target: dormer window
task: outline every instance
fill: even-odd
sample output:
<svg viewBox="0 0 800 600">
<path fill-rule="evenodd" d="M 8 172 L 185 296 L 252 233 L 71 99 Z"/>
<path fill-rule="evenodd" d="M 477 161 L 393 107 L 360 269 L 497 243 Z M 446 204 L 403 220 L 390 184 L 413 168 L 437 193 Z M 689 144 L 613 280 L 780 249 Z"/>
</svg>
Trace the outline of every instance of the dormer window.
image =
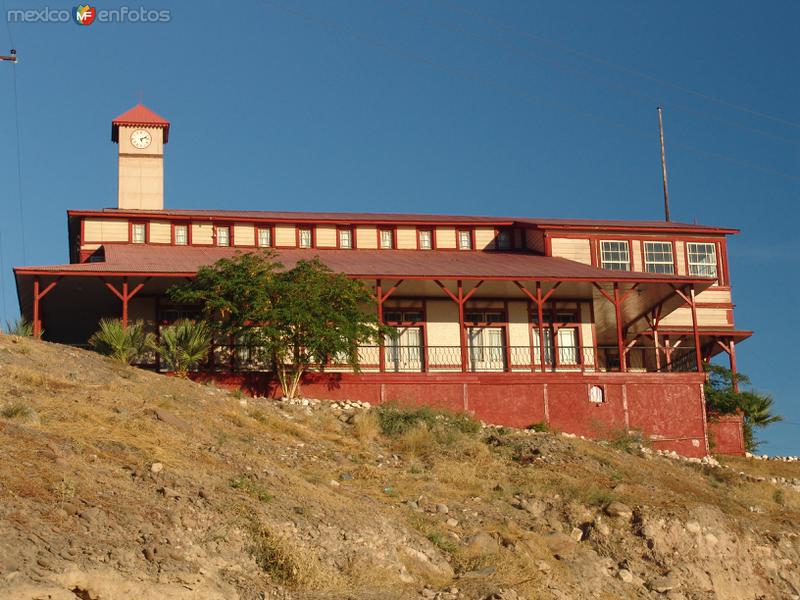
<svg viewBox="0 0 800 600">
<path fill-rule="evenodd" d="M 352 230 L 348 228 L 340 228 L 338 231 L 338 247 L 342 249 L 351 249 L 353 246 L 353 237 Z"/>
<path fill-rule="evenodd" d="M 298 246 L 301 248 L 312 248 L 312 229 L 304 228 L 299 230 L 298 235 Z"/>
<path fill-rule="evenodd" d="M 418 235 L 418 245 L 419 249 L 424 250 L 433 250 L 433 234 L 432 230 L 419 230 Z"/>
<path fill-rule="evenodd" d="M 718 273 L 717 270 L 716 247 L 714 243 L 693 243 L 689 242 L 687 246 L 689 273 L 690 276 L 716 278 Z"/>
<path fill-rule="evenodd" d="M 380 240 L 380 249 L 394 249 L 394 231 L 391 229 L 381 229 L 379 233 Z"/>
<path fill-rule="evenodd" d="M 272 247 L 272 232 L 270 228 L 258 228 L 258 247 Z"/>
<path fill-rule="evenodd" d="M 507 229 L 501 229 L 498 233 L 496 239 L 496 248 L 499 250 L 510 250 L 512 247 L 512 231 Z"/>
<path fill-rule="evenodd" d="M 141 244 L 146 243 L 146 223 L 132 223 L 132 231 L 131 235 L 132 243 Z"/>
<path fill-rule="evenodd" d="M 469 230 L 458 230 L 458 248 L 461 250 L 472 250 L 472 232 Z"/>
<path fill-rule="evenodd" d="M 174 241 L 175 245 L 188 245 L 188 225 L 174 225 Z"/>
<path fill-rule="evenodd" d="M 230 228 L 226 226 L 217 226 L 215 231 L 216 233 L 216 238 L 217 246 L 230 246 Z"/>
<path fill-rule="evenodd" d="M 609 241 L 600 241 L 601 259 L 601 266 L 605 269 L 627 271 L 631 270 L 630 265 L 630 254 L 628 241 L 620 241 L 613 240 Z"/>
</svg>

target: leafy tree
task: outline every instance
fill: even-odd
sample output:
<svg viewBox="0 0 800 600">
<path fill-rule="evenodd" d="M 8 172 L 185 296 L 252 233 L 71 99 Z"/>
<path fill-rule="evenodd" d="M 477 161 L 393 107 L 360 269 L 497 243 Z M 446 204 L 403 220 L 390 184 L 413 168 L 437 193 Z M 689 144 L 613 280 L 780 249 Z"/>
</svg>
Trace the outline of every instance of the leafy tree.
<svg viewBox="0 0 800 600">
<path fill-rule="evenodd" d="M 190 369 L 198 365 L 208 354 L 212 339 L 212 332 L 204 321 L 197 322 L 189 319 L 182 319 L 161 329 L 160 341 L 153 348 L 170 369 L 174 370 L 179 377 L 186 377 Z"/>
<path fill-rule="evenodd" d="M 770 424 L 784 420 L 780 415 L 773 414 L 773 398 L 767 394 L 761 393 L 751 389 L 734 391 L 734 381 L 740 385 L 750 385 L 750 380 L 746 375 L 739 373 L 735 374 L 729 369 L 718 365 L 708 364 L 706 367 L 707 377 L 704 389 L 707 409 L 710 413 L 729 414 L 742 413 L 745 445 L 747 450 L 752 451 L 758 447 L 758 443 L 755 439 L 754 428 L 763 428 Z"/>
<path fill-rule="evenodd" d="M 389 330 L 378 322 L 376 311 L 372 307 L 374 300 L 363 283 L 332 271 L 317 259 L 299 261 L 293 269 L 281 271 L 282 266 L 271 251 L 238 255 L 201 269 L 197 278 L 185 286 L 171 289 L 168 296 L 175 301 L 198 304 L 209 323 L 219 333 L 258 348 L 268 359 L 286 396 L 292 398 L 297 396 L 302 375 L 315 365 L 325 365 L 330 357 L 359 371 L 359 346 L 378 343 Z"/>
<path fill-rule="evenodd" d="M 271 295 L 274 277 L 282 265 L 274 260 L 275 253 L 268 250 L 237 255 L 233 257 L 221 259 L 212 266 L 205 266 L 200 268 L 195 278 L 188 285 L 172 287 L 168 291 L 168 297 L 175 302 L 200 306 L 204 318 L 210 327 L 222 336 L 236 338 L 249 332 L 254 323 L 262 323 L 268 320 L 271 308 Z"/>
<path fill-rule="evenodd" d="M 140 321 L 129 323 L 125 327 L 119 319 L 102 319 L 99 324 L 101 328 L 88 339 L 90 344 L 96 352 L 112 357 L 126 364 L 131 364 L 141 357 L 154 346 L 155 339 L 154 335 L 145 331 L 145 324 Z"/>
</svg>

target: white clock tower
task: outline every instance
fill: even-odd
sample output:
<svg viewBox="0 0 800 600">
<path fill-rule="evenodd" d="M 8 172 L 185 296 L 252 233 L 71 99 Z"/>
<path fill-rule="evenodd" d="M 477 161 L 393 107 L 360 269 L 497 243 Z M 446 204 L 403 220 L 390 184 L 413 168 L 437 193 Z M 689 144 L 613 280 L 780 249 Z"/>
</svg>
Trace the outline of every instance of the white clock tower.
<svg viewBox="0 0 800 600">
<path fill-rule="evenodd" d="M 118 209 L 164 210 L 164 174 L 163 165 L 164 147 L 168 141 L 170 123 L 143 105 L 139 104 L 112 121 L 112 140 L 118 144 Z"/>
</svg>

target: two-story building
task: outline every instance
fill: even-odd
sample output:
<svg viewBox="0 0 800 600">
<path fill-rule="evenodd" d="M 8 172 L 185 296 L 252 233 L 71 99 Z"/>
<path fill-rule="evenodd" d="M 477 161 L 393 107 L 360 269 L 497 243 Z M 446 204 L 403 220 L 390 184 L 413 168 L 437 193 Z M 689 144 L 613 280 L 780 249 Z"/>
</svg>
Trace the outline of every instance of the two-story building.
<svg viewBox="0 0 800 600">
<path fill-rule="evenodd" d="M 286 267 L 316 255 L 331 268 L 361 280 L 372 289 L 382 321 L 398 330 L 398 335 L 379 346 L 362 348 L 362 373 L 353 373 L 332 361 L 307 377 L 303 390 L 314 397 L 426 403 L 472 412 L 487 422 L 522 427 L 541 422 L 562 430 L 600 438 L 640 429 L 658 446 L 700 456 L 709 450 L 703 394 L 703 363 L 719 352 L 727 353 L 735 370 L 735 344 L 751 334 L 735 328 L 726 242 L 735 229 L 672 222 L 580 220 L 439 215 L 164 209 L 163 159 L 170 123 L 139 104 L 112 122 L 112 140 L 119 145 L 119 188 L 117 208 L 68 210 L 69 264 L 15 268 L 21 312 L 47 340 L 84 345 L 103 316 L 143 321 L 155 332 L 164 324 L 195 313 L 192 307 L 173 305 L 165 296 L 166 289 L 194 277 L 199 267 L 235 253 L 272 248 Z M 243 347 L 219 343 L 204 370 L 219 380 L 276 393 L 272 379 Z"/>
</svg>

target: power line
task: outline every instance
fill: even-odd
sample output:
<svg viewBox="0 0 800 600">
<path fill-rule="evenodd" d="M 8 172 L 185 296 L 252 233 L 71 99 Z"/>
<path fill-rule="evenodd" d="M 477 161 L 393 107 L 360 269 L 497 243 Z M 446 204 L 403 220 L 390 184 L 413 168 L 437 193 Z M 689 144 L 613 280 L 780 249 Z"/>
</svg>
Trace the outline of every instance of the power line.
<svg viewBox="0 0 800 600">
<path fill-rule="evenodd" d="M 800 140 L 787 138 L 762 129 L 754 128 L 709 112 L 673 102 L 664 103 L 663 99 L 617 82 L 613 82 L 605 77 L 597 75 L 561 62 L 541 57 L 529 48 L 505 42 L 465 28 L 459 25 L 455 25 L 441 21 L 408 9 L 405 5 L 401 7 L 391 0 L 382 0 L 386 5 L 391 4 L 392 8 L 410 17 L 450 31 L 459 33 L 480 41 L 519 55 L 524 55 L 525 59 L 574 76 L 590 80 L 610 89 L 615 89 L 634 96 L 647 99 L 655 104 L 666 104 L 669 108 L 711 119 L 724 124 L 768 138 L 794 145 L 800 145 Z"/>
<path fill-rule="evenodd" d="M 633 75 L 675 90 L 749 114 L 794 127 L 800 129 L 800 123 L 734 103 L 724 99 L 701 92 L 688 87 L 665 80 L 612 61 L 600 56 L 576 49 L 561 42 L 515 27 L 510 26 L 482 13 L 466 9 L 459 5 L 455 7 L 450 1 L 451 6 L 463 13 L 480 19 L 493 24 L 497 27 L 508 31 L 512 31 L 550 45 L 561 50 L 606 66 L 615 70 Z"/>
<path fill-rule="evenodd" d="M 468 70 L 450 66 L 420 55 L 390 45 L 360 33 L 331 20 L 313 15 L 301 10 L 281 4 L 275 0 L 265 0 L 266 3 L 283 12 L 343 34 L 356 40 L 379 49 L 385 52 L 424 64 L 464 79 L 517 95 L 528 100 L 551 105 L 554 109 L 603 123 L 625 131 L 652 139 L 652 133 L 594 113 L 568 107 L 562 103 L 557 103 L 513 85 L 480 75 Z M 800 182 L 800 176 L 785 173 L 765 166 L 722 154 L 708 151 L 686 144 L 670 142 L 670 144 L 707 157 L 732 163 L 786 179 Z"/>
</svg>

